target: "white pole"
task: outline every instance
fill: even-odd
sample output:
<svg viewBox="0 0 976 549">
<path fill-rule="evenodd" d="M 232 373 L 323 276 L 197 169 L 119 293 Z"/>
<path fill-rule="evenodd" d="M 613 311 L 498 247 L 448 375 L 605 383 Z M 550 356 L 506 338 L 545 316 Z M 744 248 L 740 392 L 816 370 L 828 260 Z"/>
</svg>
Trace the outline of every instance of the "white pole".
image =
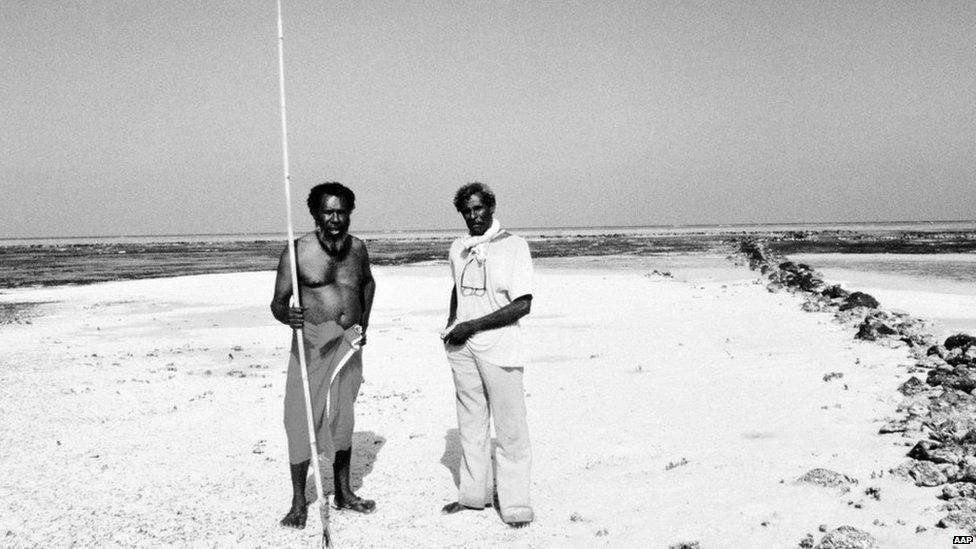
<svg viewBox="0 0 976 549">
<path fill-rule="evenodd" d="M 277 0 L 278 55 L 281 124 L 282 132 L 282 152 L 288 243 L 292 288 L 292 304 L 300 307 L 300 299 L 292 216 L 290 185 L 290 171 L 288 151 L 284 69 L 282 9 L 282 0 Z M 319 506 L 323 532 L 323 546 L 332 547 L 331 536 L 329 528 L 329 507 L 324 493 L 319 462 L 305 354 L 303 332 L 302 328 L 296 328 L 295 332 L 305 403 L 311 457 L 310 458 Z"/>
</svg>

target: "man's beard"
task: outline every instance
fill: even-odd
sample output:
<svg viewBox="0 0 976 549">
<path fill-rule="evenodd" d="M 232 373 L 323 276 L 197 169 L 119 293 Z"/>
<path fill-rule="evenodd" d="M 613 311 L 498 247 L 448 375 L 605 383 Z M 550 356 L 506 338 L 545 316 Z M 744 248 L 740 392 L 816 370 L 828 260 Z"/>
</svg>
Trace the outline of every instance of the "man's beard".
<svg viewBox="0 0 976 549">
<path fill-rule="evenodd" d="M 343 231 L 336 235 L 332 235 L 321 226 L 317 225 L 316 230 L 316 234 L 320 244 L 324 251 L 330 255 L 341 255 L 344 251 L 345 246 L 348 234 L 348 231 Z"/>
</svg>

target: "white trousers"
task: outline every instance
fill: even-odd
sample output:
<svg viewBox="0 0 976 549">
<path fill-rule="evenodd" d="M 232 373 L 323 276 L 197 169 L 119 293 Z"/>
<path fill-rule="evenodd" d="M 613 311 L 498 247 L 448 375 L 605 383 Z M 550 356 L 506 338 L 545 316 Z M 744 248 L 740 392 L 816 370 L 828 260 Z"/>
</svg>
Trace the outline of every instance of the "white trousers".
<svg viewBox="0 0 976 549">
<path fill-rule="evenodd" d="M 459 502 L 467 507 L 481 508 L 493 501 L 493 486 L 489 418 L 493 418 L 498 444 L 496 456 L 497 491 L 501 515 L 504 521 L 530 521 L 534 518 L 530 502 L 530 482 L 531 454 L 523 389 L 523 371 L 521 367 L 504 368 L 478 359 L 465 345 L 455 347 L 449 345 L 447 354 L 452 369 L 456 390 L 456 404 L 462 454 L 460 466 Z"/>
</svg>

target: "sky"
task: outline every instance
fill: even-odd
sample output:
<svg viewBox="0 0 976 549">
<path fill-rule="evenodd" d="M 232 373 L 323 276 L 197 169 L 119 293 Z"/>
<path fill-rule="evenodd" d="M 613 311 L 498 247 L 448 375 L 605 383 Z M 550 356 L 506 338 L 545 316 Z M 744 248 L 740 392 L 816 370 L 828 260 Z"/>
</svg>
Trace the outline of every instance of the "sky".
<svg viewBox="0 0 976 549">
<path fill-rule="evenodd" d="M 474 180 L 490 184 L 498 197 L 496 216 L 508 227 L 541 227 L 975 219 L 976 215 L 976 2 L 768 1 L 559 1 L 367 1 L 283 0 L 288 139 L 296 232 L 313 226 L 303 202 L 311 185 L 338 180 L 357 192 L 352 231 L 464 228 L 451 203 L 456 187 Z M 0 238 L 71 236 L 283 232 L 286 226 L 278 84 L 275 0 L 0 0 Z"/>
</svg>

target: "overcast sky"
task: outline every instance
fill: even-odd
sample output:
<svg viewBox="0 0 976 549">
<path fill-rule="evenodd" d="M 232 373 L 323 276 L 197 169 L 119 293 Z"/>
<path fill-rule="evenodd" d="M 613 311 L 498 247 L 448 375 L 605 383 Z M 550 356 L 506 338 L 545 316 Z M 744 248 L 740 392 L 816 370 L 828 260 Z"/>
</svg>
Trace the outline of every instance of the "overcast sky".
<svg viewBox="0 0 976 549">
<path fill-rule="evenodd" d="M 816 1 L 449 2 L 284 0 L 286 77 L 293 190 L 299 231 L 312 226 L 303 205 L 308 188 L 320 181 L 339 180 L 359 195 L 352 231 L 462 227 L 450 203 L 453 192 L 461 183 L 481 179 L 496 188 L 499 219 L 512 227 L 976 219 L 976 2 Z M 284 220 L 274 0 L 0 0 L 0 237 L 207 233 L 284 231 Z"/>
</svg>

